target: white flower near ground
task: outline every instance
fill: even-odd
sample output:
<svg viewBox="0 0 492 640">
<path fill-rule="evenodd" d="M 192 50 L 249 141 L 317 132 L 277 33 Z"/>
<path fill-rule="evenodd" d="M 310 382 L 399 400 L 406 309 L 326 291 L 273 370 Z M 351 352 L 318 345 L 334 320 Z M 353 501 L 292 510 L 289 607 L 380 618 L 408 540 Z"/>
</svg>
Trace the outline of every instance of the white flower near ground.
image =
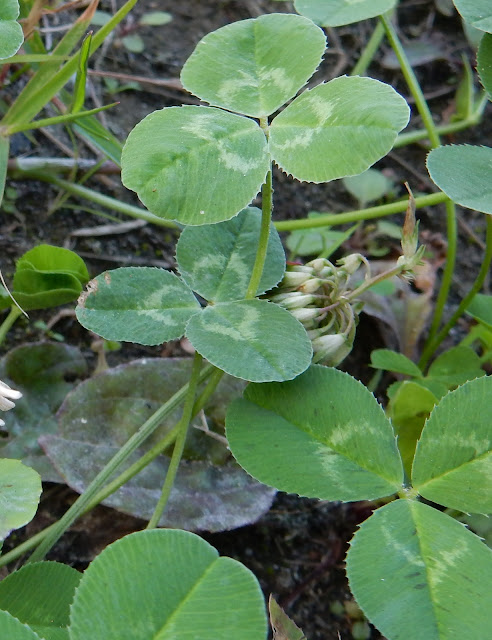
<svg viewBox="0 0 492 640">
<path fill-rule="evenodd" d="M 15 403 L 14 400 L 17 400 L 22 397 L 22 393 L 19 391 L 11 388 L 6 384 L 0 380 L 0 410 L 7 411 L 15 407 Z M 0 419 L 0 426 L 2 426 L 6 423 Z"/>
</svg>

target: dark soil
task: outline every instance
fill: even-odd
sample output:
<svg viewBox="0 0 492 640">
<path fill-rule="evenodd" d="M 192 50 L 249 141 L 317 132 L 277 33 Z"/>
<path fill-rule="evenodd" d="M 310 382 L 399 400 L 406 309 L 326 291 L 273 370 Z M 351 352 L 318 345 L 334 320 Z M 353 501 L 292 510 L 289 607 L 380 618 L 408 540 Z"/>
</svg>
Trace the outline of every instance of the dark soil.
<svg viewBox="0 0 492 640">
<path fill-rule="evenodd" d="M 279 494 L 270 512 L 254 525 L 219 534 L 203 534 L 222 553 L 239 559 L 257 575 L 267 596 L 271 592 L 311 640 L 349 640 L 355 613 L 350 617 L 340 604 L 352 600 L 344 575 L 344 556 L 356 526 L 370 514 L 371 505 L 327 503 Z M 139 90 L 127 90 L 117 94 L 120 106 L 104 115 L 111 129 L 122 141 L 136 123 L 153 110 L 195 100 L 171 84 L 152 84 L 151 80 L 176 80 L 183 64 L 203 35 L 225 24 L 271 11 L 291 11 L 291 3 L 265 0 L 234 1 L 194 0 L 140 0 L 132 16 L 90 64 L 93 69 L 149 78 L 149 83 L 139 82 Z M 127 264 L 173 266 L 176 231 L 149 225 L 124 234 L 73 236 L 73 231 L 109 222 L 85 211 L 88 202 L 68 200 L 75 208 L 62 207 L 49 215 L 58 192 L 52 187 L 36 181 L 10 180 L 10 200 L 0 216 L 0 267 L 8 283 L 17 257 L 41 241 L 71 248 L 85 259 L 92 275 Z M 452 111 L 455 90 L 462 73 L 462 53 L 474 60 L 455 13 L 448 17 L 437 13 L 431 0 L 402 0 L 398 16 L 400 33 L 405 42 L 417 39 L 436 45 L 435 59 L 415 68 L 437 121 L 445 121 Z M 79 521 L 49 556 L 82 569 L 111 541 L 145 524 L 101 506 Z M 302 218 L 310 211 L 335 212 L 356 209 L 357 204 L 338 182 L 322 185 L 296 184 L 279 172 L 275 176 L 275 219 Z M 327 31 L 331 46 L 311 85 L 349 72 L 372 32 L 373 21 Z M 89 349 L 92 339 L 71 315 L 57 318 L 56 311 L 32 313 L 30 322 L 20 320 L 10 333 L 5 348 L 49 337 L 43 330 L 34 328 L 34 320 L 57 320 L 52 329 L 61 334 L 68 343 L 79 345 L 94 367 L 96 355 Z M 483 215 L 460 211 L 461 235 L 459 261 L 451 307 L 466 293 L 480 266 L 482 251 L 474 236 L 482 237 Z M 424 166 L 426 150 L 420 146 L 398 149 L 377 164 L 396 180 L 398 196 L 404 196 L 403 182 L 408 181 L 415 192 L 433 190 Z M 49 485 L 34 522 L 7 541 L 6 550 L 62 515 L 76 495 L 63 486 Z M 362 317 L 355 349 L 343 367 L 366 383 L 373 374 L 368 366 L 370 350 L 384 345 L 375 321 Z M 164 27 L 138 27 L 146 48 L 140 55 L 127 52 L 120 37 L 136 28 L 137 17 L 150 10 L 170 11 L 174 20 Z M 29 138 L 17 135 L 12 144 L 13 155 L 64 156 L 40 131 Z M 110 365 L 144 356 L 185 355 L 179 344 L 155 348 L 124 346 L 120 352 L 109 356 Z M 137 204 L 135 196 L 122 188 L 118 176 L 90 179 L 89 186 L 121 200 Z M 370 75 L 390 83 L 408 99 L 408 90 L 399 72 L 381 64 L 386 46 L 370 68 Z M 492 120 L 485 118 L 483 124 L 472 132 L 464 132 L 450 141 L 492 144 Z M 444 211 L 439 208 L 420 212 L 421 228 L 438 235 L 444 233 Z M 114 101 L 101 77 L 91 76 L 94 95 L 103 103 Z M 62 129 L 54 133 L 59 142 L 71 143 Z M 101 0 L 101 10 L 114 11 L 111 0 Z M 81 155 L 93 156 L 81 144 Z M 411 126 L 419 127 L 419 118 L 415 115 Z M 382 637 L 373 629 L 371 638 Z M 456 340 L 459 330 L 449 340 Z"/>
</svg>

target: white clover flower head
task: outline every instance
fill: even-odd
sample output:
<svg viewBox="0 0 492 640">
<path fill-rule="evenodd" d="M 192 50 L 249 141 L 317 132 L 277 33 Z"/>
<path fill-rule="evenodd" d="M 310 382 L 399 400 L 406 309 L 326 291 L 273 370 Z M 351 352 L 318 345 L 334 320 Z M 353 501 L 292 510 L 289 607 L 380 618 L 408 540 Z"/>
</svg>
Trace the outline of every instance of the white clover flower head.
<svg viewBox="0 0 492 640">
<path fill-rule="evenodd" d="M 7 411 L 15 407 L 15 403 L 14 400 L 17 400 L 22 397 L 22 393 L 20 391 L 13 389 L 6 384 L 0 380 L 0 410 Z M 0 426 L 2 426 L 6 423 L 0 419 Z"/>
</svg>

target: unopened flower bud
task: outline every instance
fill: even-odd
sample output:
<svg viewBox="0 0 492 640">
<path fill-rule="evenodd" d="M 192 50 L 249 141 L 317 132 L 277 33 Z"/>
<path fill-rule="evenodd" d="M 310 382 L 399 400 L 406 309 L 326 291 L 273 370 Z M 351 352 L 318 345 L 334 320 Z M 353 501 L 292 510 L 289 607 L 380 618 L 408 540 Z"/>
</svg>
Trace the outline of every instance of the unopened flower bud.
<svg viewBox="0 0 492 640">
<path fill-rule="evenodd" d="M 401 245 L 405 258 L 410 259 L 414 256 L 417 250 L 418 242 L 418 224 L 416 221 L 415 214 L 416 206 L 414 197 L 407 183 L 406 186 L 409 193 L 409 202 L 406 211 L 402 234 Z"/>
<path fill-rule="evenodd" d="M 291 313 L 296 319 L 302 323 L 311 321 L 315 319 L 319 314 L 319 310 L 316 308 L 301 308 L 297 309 L 292 309 Z"/>
<path fill-rule="evenodd" d="M 280 286 L 283 287 L 291 287 L 296 288 L 302 285 L 311 278 L 312 273 L 301 271 L 292 271 L 288 270 L 285 273 Z"/>
<path fill-rule="evenodd" d="M 22 393 L 20 391 L 12 389 L 6 384 L 0 380 L 0 410 L 7 411 L 15 407 L 15 402 L 12 400 L 17 400 L 22 397 Z M 0 420 L 0 426 L 3 426 L 5 424 L 3 420 Z"/>
<path fill-rule="evenodd" d="M 299 290 L 304 293 L 307 294 L 313 293 L 319 289 L 324 282 L 319 278 L 309 278 L 306 282 L 299 287 Z"/>
<path fill-rule="evenodd" d="M 317 275 L 319 275 L 321 271 L 327 267 L 331 266 L 331 263 L 327 260 L 323 258 L 317 258 L 307 263 L 307 266 L 311 267 L 316 274 Z"/>
<path fill-rule="evenodd" d="M 292 295 L 292 297 L 288 297 L 283 300 L 280 303 L 273 299 L 272 300 L 284 308 L 289 310 L 301 308 L 313 303 L 316 298 L 312 295 L 304 294 L 300 292 L 293 292 L 287 296 Z"/>
<path fill-rule="evenodd" d="M 333 334 L 329 335 L 323 335 L 312 340 L 313 354 L 313 362 L 318 362 L 327 366 L 336 366 L 350 353 L 352 346 L 347 340 L 345 334 Z"/>
<path fill-rule="evenodd" d="M 351 254 L 339 260 L 337 263 L 340 267 L 344 271 L 348 274 L 351 275 L 357 271 L 361 264 L 362 260 L 362 256 L 359 254 Z"/>
</svg>

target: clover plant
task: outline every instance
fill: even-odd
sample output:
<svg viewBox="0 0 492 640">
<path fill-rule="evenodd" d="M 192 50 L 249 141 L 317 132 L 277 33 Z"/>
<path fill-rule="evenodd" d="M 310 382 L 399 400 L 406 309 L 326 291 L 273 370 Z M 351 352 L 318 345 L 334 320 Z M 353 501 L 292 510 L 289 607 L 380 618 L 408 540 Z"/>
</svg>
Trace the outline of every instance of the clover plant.
<svg viewBox="0 0 492 640">
<path fill-rule="evenodd" d="M 324 255 L 306 264 L 287 264 L 273 217 L 272 163 L 297 180 L 317 183 L 360 174 L 390 151 L 409 118 L 409 105 L 391 86 L 365 76 L 343 76 L 305 90 L 327 47 L 323 31 L 313 21 L 332 26 L 372 17 L 394 8 L 397 2 L 325 2 L 295 0 L 299 15 L 271 14 L 227 25 L 203 37 L 181 72 L 183 86 L 209 106 L 168 107 L 150 114 L 132 130 L 121 154 L 122 182 L 137 194 L 155 220 L 173 221 L 183 229 L 175 251 L 178 273 L 144 266 L 108 270 L 92 280 L 79 298 L 76 315 L 83 326 L 107 339 L 153 345 L 186 336 L 195 350 L 188 382 L 170 394 L 154 413 L 142 412 L 142 423 L 84 484 L 85 491 L 59 521 L 21 548 L 34 550 L 28 565 L 0 582 L 0 631 L 8 638 L 131 639 L 172 638 L 263 640 L 267 633 L 265 606 L 255 577 L 240 563 L 224 557 L 193 533 L 177 530 L 151 530 L 166 520 L 166 508 L 187 444 L 190 421 L 206 404 L 225 373 L 248 382 L 242 397 L 231 401 L 226 416 L 227 443 L 238 464 L 252 477 L 275 489 L 330 501 L 375 501 L 373 514 L 360 526 L 351 543 L 346 562 L 350 588 L 366 616 L 390 640 L 452 640 L 465 637 L 479 640 L 489 635 L 492 600 L 492 551 L 452 513 L 491 514 L 492 380 L 481 367 L 484 360 L 466 344 L 446 352 L 425 367 L 460 315 L 467 310 L 490 330 L 490 297 L 477 297 L 492 261 L 491 149 L 481 147 L 440 145 L 439 134 L 389 17 L 382 14 L 377 33 L 385 33 L 396 53 L 433 147 L 427 160 L 430 177 L 443 192 L 436 201 L 446 202 L 450 251 L 430 333 L 419 364 L 389 349 L 373 352 L 372 366 L 410 377 L 391 386 L 386 413 L 369 390 L 351 376 L 334 368 L 351 349 L 361 308 L 360 294 L 394 275 L 411 278 L 423 256 L 415 220 L 415 201 L 410 194 L 402 235 L 402 254 L 390 269 L 374 276 L 366 257 L 354 253 L 333 265 Z M 83 573 L 41 559 L 78 516 L 111 494 L 173 444 L 162 489 L 146 531 L 131 534 L 106 548 Z M 482 211 L 487 217 L 487 240 L 483 265 L 473 286 L 451 318 L 440 328 L 454 266 L 456 243 L 454 202 Z M 479 75 L 490 98 L 492 58 L 490 12 L 483 0 L 455 0 L 463 18 L 486 32 L 479 50 Z M 12 292 L 28 304 L 42 304 L 44 298 L 29 290 L 29 283 L 51 281 L 52 267 L 40 267 L 36 260 L 46 257 L 42 247 L 20 259 Z M 3 534 L 31 518 L 39 479 L 31 475 L 20 515 L 9 499 Z M 66 262 L 53 273 L 63 295 L 73 295 L 87 276 L 80 263 Z M 269 612 L 276 637 L 287 640 L 304 637 L 272 601 Z M 182 404 L 178 422 L 135 462 L 135 453 Z M 366 277 L 356 286 L 349 278 L 362 266 Z M 8 126 L 20 113 L 18 106 L 2 121 Z M 323 226 L 322 216 L 311 218 L 305 228 Z M 250 205 L 261 189 L 261 211 Z M 49 449 L 58 436 L 43 439 Z M 3 563 L 20 554 L 4 554 Z M 34 117 L 38 104 L 24 118 Z"/>
</svg>

